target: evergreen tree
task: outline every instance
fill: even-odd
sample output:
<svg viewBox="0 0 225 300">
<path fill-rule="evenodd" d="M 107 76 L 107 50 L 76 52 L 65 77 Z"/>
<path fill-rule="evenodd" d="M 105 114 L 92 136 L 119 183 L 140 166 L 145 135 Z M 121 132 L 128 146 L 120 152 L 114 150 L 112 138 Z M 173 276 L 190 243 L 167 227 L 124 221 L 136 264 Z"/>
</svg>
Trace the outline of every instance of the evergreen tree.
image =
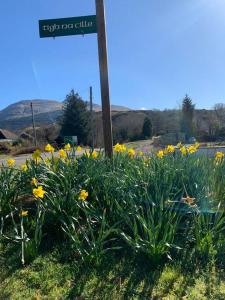
<svg viewBox="0 0 225 300">
<path fill-rule="evenodd" d="M 90 128 L 89 126 L 90 114 L 88 110 L 87 109 L 87 103 L 83 101 L 81 97 L 76 93 L 76 95 L 73 89 L 66 97 L 63 107 L 63 114 L 61 120 L 61 130 L 60 135 L 63 136 L 77 136 L 78 139 L 78 143 L 83 144 L 87 144 L 87 141 Z"/>
<path fill-rule="evenodd" d="M 147 117 L 145 117 L 142 130 L 142 134 L 144 138 L 151 138 L 152 136 L 152 125 L 151 120 Z"/>
<path fill-rule="evenodd" d="M 192 102 L 191 98 L 187 95 L 186 95 L 182 103 L 182 112 L 181 127 L 181 131 L 185 133 L 185 137 L 187 141 L 192 135 L 193 137 L 193 121 L 195 105 Z"/>
</svg>

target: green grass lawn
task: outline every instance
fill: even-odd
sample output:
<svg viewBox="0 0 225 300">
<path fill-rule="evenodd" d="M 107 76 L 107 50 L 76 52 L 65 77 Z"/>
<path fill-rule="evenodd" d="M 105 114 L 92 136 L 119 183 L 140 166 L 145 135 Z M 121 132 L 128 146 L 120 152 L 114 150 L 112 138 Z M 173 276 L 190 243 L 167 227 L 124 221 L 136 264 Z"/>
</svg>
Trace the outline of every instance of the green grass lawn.
<svg viewBox="0 0 225 300">
<path fill-rule="evenodd" d="M 88 266 L 83 264 L 78 264 L 73 260 L 67 260 L 61 254 L 67 250 L 59 247 L 49 252 L 39 256 L 29 265 L 25 267 L 18 266 L 18 257 L 13 249 L 2 249 L 0 265 L 1 269 L 0 278 L 1 283 L 0 288 L 0 299 L 6 300 L 11 299 L 78 299 L 178 299 L 207 300 L 225 299 L 225 273 L 211 262 L 202 267 L 197 266 L 193 264 L 188 265 L 184 262 L 180 264 L 174 263 L 168 263 L 153 269 L 143 257 L 141 260 L 132 256 L 128 256 L 121 258 L 119 254 L 115 257 L 110 255 L 99 265 Z"/>
</svg>

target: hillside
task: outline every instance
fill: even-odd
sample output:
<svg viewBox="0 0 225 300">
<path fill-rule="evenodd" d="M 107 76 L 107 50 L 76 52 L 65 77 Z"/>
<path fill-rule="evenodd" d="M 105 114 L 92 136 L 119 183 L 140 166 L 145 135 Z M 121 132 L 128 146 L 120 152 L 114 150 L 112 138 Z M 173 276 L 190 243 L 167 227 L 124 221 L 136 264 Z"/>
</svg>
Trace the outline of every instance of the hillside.
<svg viewBox="0 0 225 300">
<path fill-rule="evenodd" d="M 62 102 L 57 101 L 53 100 L 45 100 L 35 99 L 33 100 L 23 100 L 10 105 L 4 109 L 0 111 L 0 128 L 7 129 L 13 131 L 18 131 L 31 125 L 32 121 L 30 104 L 33 103 L 33 107 L 35 118 L 36 125 L 48 125 L 54 123 L 59 116 L 61 115 L 63 106 Z M 113 111 L 127 111 L 131 109 L 125 107 L 116 105 L 112 105 L 111 107 Z M 99 112 L 101 111 L 101 106 L 97 104 L 93 104 L 94 111 Z"/>
</svg>

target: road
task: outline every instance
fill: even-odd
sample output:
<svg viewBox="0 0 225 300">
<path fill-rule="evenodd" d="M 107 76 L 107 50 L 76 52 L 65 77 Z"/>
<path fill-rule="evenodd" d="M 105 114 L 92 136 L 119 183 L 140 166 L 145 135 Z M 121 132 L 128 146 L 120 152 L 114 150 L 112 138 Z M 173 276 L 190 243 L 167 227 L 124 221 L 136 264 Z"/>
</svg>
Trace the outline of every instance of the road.
<svg viewBox="0 0 225 300">
<path fill-rule="evenodd" d="M 32 158 L 32 154 L 22 154 L 24 155 L 12 156 L 8 156 L 4 155 L 2 158 L 0 155 L 0 167 L 2 164 L 6 165 L 8 159 L 11 158 L 15 160 L 15 165 L 18 166 L 19 166 L 25 163 L 26 161 L 27 160 Z M 42 156 L 44 159 L 48 157 L 51 158 L 51 153 L 43 153 Z M 79 156 L 83 154 L 84 152 L 84 150 L 81 151 L 76 154 Z M 53 154 L 56 156 L 58 156 L 58 153 Z"/>
</svg>

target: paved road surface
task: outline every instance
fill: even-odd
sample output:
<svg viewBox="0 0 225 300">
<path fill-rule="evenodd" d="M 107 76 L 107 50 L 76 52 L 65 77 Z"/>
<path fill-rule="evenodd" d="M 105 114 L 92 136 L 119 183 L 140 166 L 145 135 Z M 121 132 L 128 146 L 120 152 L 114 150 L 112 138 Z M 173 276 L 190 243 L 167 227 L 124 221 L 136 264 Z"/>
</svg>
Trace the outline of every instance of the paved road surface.
<svg viewBox="0 0 225 300">
<path fill-rule="evenodd" d="M 1 155 L 0 158 L 0 167 L 3 163 L 5 166 L 7 159 L 11 158 L 15 159 L 15 163 L 18 167 L 19 166 L 26 162 L 27 159 L 31 159 L 32 155 L 33 154 L 23 154 L 25 155 L 11 156 L 5 156 L 1 158 Z M 50 159 L 51 155 L 50 153 L 45 153 L 41 155 L 43 156 L 41 157 L 45 158 L 49 157 Z M 79 152 L 78 151 L 77 155 L 81 155 L 85 152 L 83 150 Z M 53 155 L 58 156 L 58 154 L 56 153 Z"/>
</svg>

